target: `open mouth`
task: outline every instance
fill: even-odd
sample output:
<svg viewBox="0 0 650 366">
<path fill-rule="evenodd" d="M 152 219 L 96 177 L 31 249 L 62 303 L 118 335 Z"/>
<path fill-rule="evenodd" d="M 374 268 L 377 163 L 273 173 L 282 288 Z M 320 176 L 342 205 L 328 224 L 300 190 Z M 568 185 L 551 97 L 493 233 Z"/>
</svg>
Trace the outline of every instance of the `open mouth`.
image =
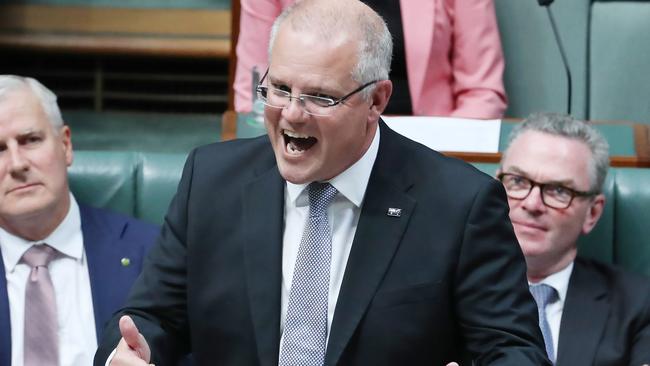
<svg viewBox="0 0 650 366">
<path fill-rule="evenodd" d="M 299 154 L 310 149 L 317 141 L 315 137 L 304 135 L 299 134 L 291 131 L 284 130 L 283 135 L 284 141 L 288 152 L 296 154 Z"/>
</svg>

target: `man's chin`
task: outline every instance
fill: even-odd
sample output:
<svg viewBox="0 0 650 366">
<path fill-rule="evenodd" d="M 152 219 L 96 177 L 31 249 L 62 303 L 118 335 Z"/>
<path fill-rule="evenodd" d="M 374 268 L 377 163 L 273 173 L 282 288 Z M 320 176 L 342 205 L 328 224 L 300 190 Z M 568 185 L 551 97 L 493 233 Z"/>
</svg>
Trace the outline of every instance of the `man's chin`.
<svg viewBox="0 0 650 366">
<path fill-rule="evenodd" d="M 281 177 L 287 181 L 294 184 L 304 184 L 313 182 L 315 180 L 307 169 L 299 166 L 291 165 L 284 163 L 279 163 L 278 165 Z"/>
</svg>

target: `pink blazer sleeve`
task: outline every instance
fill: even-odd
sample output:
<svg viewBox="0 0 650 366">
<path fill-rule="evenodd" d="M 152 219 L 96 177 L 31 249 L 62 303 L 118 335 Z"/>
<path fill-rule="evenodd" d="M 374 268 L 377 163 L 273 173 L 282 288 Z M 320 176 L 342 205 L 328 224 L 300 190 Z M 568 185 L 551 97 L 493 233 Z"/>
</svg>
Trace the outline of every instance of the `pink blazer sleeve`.
<svg viewBox="0 0 650 366">
<path fill-rule="evenodd" d="M 501 118 L 505 110 L 507 101 L 503 83 L 504 63 L 493 0 L 453 0 L 453 47 L 451 51 L 451 58 L 453 78 L 452 92 L 455 99 L 455 108 L 451 114 L 452 116 L 476 118 Z"/>
<path fill-rule="evenodd" d="M 259 73 L 264 73 L 268 63 L 268 47 L 270 31 L 275 18 L 280 14 L 282 10 L 292 2 L 287 0 L 241 0 L 240 31 L 236 50 L 237 56 L 236 74 L 233 87 L 235 94 L 235 108 L 237 112 L 250 112 L 251 108 L 252 84 L 252 79 L 251 75 L 253 67 L 257 66 Z"/>
</svg>

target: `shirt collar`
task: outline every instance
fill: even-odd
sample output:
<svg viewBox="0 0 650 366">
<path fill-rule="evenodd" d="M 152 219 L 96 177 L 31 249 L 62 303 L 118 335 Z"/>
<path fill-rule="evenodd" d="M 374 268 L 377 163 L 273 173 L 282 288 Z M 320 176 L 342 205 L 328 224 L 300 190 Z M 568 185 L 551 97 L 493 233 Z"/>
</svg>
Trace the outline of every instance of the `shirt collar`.
<svg viewBox="0 0 650 366">
<path fill-rule="evenodd" d="M 64 255 L 73 258 L 77 260 L 81 260 L 83 255 L 83 240 L 70 240 L 81 232 L 81 224 L 79 208 L 77 203 L 73 196 L 70 192 L 70 207 L 64 219 L 54 231 L 49 236 L 42 240 L 36 241 L 30 241 L 14 235 L 0 227 L 0 248 L 1 250 L 6 272 L 12 272 L 26 251 L 33 245 L 46 243 Z"/>
<path fill-rule="evenodd" d="M 334 187 L 345 197 L 356 206 L 360 207 L 362 203 L 373 166 L 377 156 L 380 137 L 380 130 L 378 126 L 371 144 L 368 149 L 360 159 L 347 169 L 338 175 L 328 181 Z M 305 190 L 308 184 L 294 184 L 287 181 L 287 196 L 290 202 L 296 206 L 305 206 L 309 204 L 308 199 L 306 194 L 302 194 Z"/>
<path fill-rule="evenodd" d="M 568 285 L 574 264 L 573 260 L 572 262 L 563 269 L 557 272 L 550 275 L 538 283 L 546 284 L 552 287 L 557 291 L 559 299 L 563 303 L 565 300 L 568 289 Z"/>
</svg>

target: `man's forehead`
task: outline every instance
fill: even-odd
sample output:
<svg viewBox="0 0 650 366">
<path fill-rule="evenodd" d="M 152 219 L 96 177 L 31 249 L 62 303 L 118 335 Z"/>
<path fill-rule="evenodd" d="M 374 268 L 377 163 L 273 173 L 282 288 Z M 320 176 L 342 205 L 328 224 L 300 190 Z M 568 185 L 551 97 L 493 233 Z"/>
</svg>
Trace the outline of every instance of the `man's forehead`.
<svg viewBox="0 0 650 366">
<path fill-rule="evenodd" d="M 357 48 L 354 42 L 344 38 L 325 43 L 314 43 L 316 38 L 291 32 L 279 34 L 271 54 L 268 77 L 271 82 L 281 82 L 285 84 L 303 83 L 307 86 L 317 87 L 328 86 L 333 88 L 347 86 L 346 84 L 353 82 L 352 75 L 357 59 Z"/>
</svg>

